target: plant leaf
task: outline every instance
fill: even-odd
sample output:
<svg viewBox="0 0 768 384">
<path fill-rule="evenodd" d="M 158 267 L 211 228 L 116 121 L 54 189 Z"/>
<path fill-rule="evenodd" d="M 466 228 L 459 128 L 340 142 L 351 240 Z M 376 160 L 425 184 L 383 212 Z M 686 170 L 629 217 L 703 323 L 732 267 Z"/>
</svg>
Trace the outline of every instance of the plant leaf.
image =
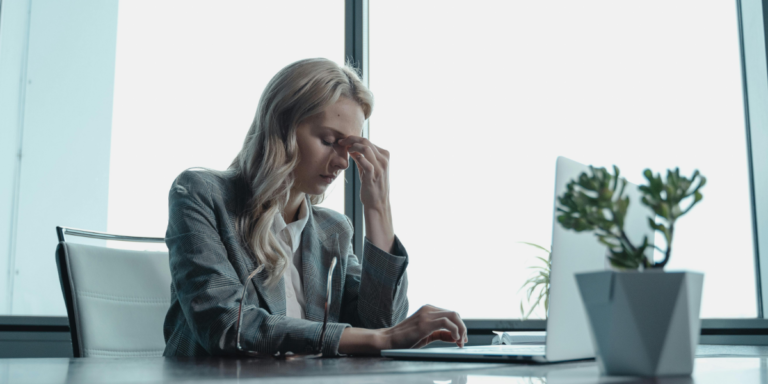
<svg viewBox="0 0 768 384">
<path fill-rule="evenodd" d="M 536 258 L 540 260 L 546 264 L 547 265 L 547 269 L 548 267 L 549 269 L 550 261 L 541 257 L 537 256 Z"/>
<path fill-rule="evenodd" d="M 519 242 L 517 243 L 528 245 L 533 247 L 544 251 L 548 253 L 550 253 L 550 250 L 549 250 L 544 247 L 533 243 L 525 242 Z"/>
</svg>

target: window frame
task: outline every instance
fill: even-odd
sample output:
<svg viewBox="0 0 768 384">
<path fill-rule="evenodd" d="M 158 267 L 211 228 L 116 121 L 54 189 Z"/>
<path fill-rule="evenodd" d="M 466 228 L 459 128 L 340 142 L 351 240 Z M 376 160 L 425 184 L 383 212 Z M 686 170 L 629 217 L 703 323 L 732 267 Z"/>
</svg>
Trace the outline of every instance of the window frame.
<svg viewBox="0 0 768 384">
<path fill-rule="evenodd" d="M 759 148 L 768 148 L 768 64 L 766 42 L 768 38 L 768 28 L 764 22 L 768 17 L 768 0 L 736 0 L 739 33 L 746 136 L 752 217 L 754 258 L 757 296 L 757 318 L 731 319 L 702 319 L 702 341 L 719 344 L 737 341 L 742 343 L 749 340 L 735 336 L 768 335 L 768 323 L 764 309 L 768 307 L 768 284 L 763 285 L 761 281 L 768 281 L 768 252 L 762 258 L 759 251 L 759 243 L 768 243 L 768 151 L 760 151 Z M 347 56 L 363 67 L 367 85 L 368 45 L 368 0 L 346 0 L 347 16 L 346 42 Z M 491 319 L 469 319 L 464 320 L 471 335 L 492 335 L 491 331 L 545 331 L 547 320 Z M 359 200 L 359 184 L 353 183 L 356 173 L 352 164 L 347 172 L 346 214 L 355 222 L 355 254 L 362 254 L 362 204 Z M 763 340 L 756 341 L 761 344 L 768 344 L 768 336 Z"/>
<path fill-rule="evenodd" d="M 369 87 L 368 76 L 368 0 L 345 0 L 345 59 L 357 68 L 361 75 L 364 84 Z M 354 159 L 350 159 L 348 167 L 345 171 L 345 213 L 352 221 L 354 229 L 352 241 L 353 245 L 353 250 L 356 255 L 363 255 L 364 228 L 363 213 L 363 205 L 360 199 L 360 191 L 361 183 Z M 366 119 L 363 129 L 363 137 L 368 138 L 368 123 Z"/>
<path fill-rule="evenodd" d="M 757 297 L 758 318 L 736 319 L 702 319 L 702 342 L 721 344 L 733 343 L 746 344 L 768 344 L 768 337 L 755 337 L 755 335 L 768 335 L 768 323 L 765 310 L 768 306 L 768 284 L 763 285 L 762 281 L 768 281 L 768 252 L 763 256 L 759 251 L 759 245 L 768 243 L 768 152 L 759 148 L 768 148 L 768 49 L 768 28 L 765 22 L 768 17 L 768 0 L 736 0 L 739 32 L 747 150 L 754 238 L 754 255 Z M 360 70 L 364 82 L 368 85 L 368 0 L 345 0 L 345 57 Z M 360 180 L 353 159 L 345 173 L 345 213 L 352 221 L 355 232 L 353 237 L 354 253 L 361 255 L 364 236 L 363 206 L 360 200 Z M 66 317 L 24 316 L 0 316 L 0 330 L 11 332 L 69 332 Z M 544 331 L 546 326 L 546 320 L 509 320 L 466 319 L 470 335 L 492 335 L 491 331 Z M 368 136 L 367 122 L 362 135 Z M 0 1 L 0 10 L 5 5 Z"/>
<path fill-rule="evenodd" d="M 768 253 L 762 256 L 759 251 L 759 245 L 768 243 L 768 175 L 764 174 L 768 165 L 768 153 L 759 149 L 768 147 L 768 116 L 766 112 L 768 105 L 768 78 L 766 60 L 766 40 L 768 40 L 768 30 L 765 22 L 768 9 L 768 1 L 752 0 L 737 0 L 743 88 L 747 145 L 754 241 L 758 318 L 765 319 L 768 296 L 768 284 L 761 283 L 768 280 Z"/>
</svg>

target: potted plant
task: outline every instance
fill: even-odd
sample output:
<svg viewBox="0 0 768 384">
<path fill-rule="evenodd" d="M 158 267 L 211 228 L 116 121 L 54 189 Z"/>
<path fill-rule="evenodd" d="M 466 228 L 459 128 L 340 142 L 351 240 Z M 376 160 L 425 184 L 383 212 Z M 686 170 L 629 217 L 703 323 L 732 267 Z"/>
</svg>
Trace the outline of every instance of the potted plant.
<svg viewBox="0 0 768 384">
<path fill-rule="evenodd" d="M 652 376 L 673 375 L 691 375 L 700 329 L 699 313 L 703 280 L 703 274 L 690 272 L 663 272 L 670 258 L 677 220 L 690 211 L 703 197 L 701 191 L 707 179 L 696 170 L 690 178 L 680 175 L 679 169 L 668 170 L 665 179 L 647 169 L 643 173 L 647 183 L 640 186 L 641 203 L 651 209 L 656 217 L 648 217 L 648 224 L 653 231 L 661 233 L 665 240 L 664 248 L 652 243 L 646 236 L 641 243 L 633 243 L 624 231 L 624 220 L 631 202 L 624 194 L 627 183 L 615 165 L 612 173 L 603 168 L 590 167 L 589 173 L 585 172 L 567 185 L 566 192 L 558 198 L 558 223 L 567 229 L 579 232 L 593 232 L 599 242 L 607 246 L 609 263 L 615 270 L 577 274 L 576 278 L 591 326 L 591 333 L 598 363 L 603 374 Z M 658 262 L 653 260 L 654 248 L 665 256 Z"/>
</svg>

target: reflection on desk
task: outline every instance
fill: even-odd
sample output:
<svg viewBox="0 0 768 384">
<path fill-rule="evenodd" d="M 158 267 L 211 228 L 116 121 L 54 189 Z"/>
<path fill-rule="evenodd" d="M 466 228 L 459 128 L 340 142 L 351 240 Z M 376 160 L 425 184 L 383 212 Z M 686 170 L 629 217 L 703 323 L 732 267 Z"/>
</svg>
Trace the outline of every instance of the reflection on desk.
<svg viewBox="0 0 768 384">
<path fill-rule="evenodd" d="M 601 377 L 595 362 L 585 362 L 547 365 L 524 365 L 489 363 L 459 363 L 403 361 L 380 358 L 360 358 L 304 359 L 292 361 L 216 358 L 84 358 L 0 359 L 0 383 L 82 383 L 214 383 L 322 383 L 335 384 L 358 383 L 375 383 L 480 384 L 523 383 L 537 384 L 628 383 L 686 384 L 691 383 L 768 383 L 768 347 L 756 346 L 699 346 L 694 372 L 691 377 L 644 378 L 622 377 Z"/>
</svg>

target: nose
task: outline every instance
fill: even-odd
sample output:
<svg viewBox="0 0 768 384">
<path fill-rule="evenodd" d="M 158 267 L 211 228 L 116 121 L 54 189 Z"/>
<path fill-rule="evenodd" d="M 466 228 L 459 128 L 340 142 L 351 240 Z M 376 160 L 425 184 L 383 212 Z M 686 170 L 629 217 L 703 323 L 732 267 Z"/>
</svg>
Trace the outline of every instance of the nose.
<svg viewBox="0 0 768 384">
<path fill-rule="evenodd" d="M 348 168 L 349 164 L 348 157 L 349 157 L 347 147 L 337 145 L 332 152 L 331 166 L 334 170 L 342 170 Z"/>
</svg>

